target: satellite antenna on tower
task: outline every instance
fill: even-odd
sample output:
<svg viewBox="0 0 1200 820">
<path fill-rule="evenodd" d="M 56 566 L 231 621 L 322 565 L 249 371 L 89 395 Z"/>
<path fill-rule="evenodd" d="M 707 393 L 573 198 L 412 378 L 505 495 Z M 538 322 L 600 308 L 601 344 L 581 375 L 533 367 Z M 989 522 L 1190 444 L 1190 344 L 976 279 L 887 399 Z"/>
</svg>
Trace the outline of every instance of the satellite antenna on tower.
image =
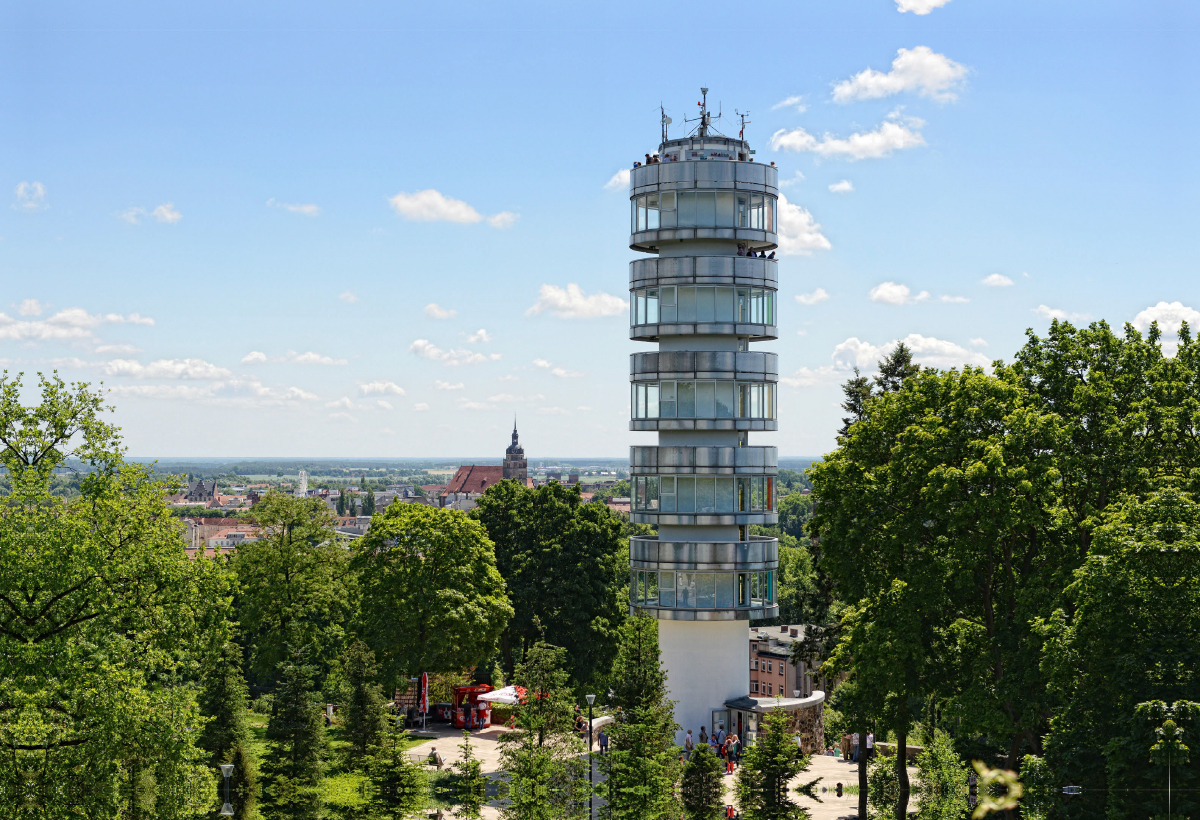
<svg viewBox="0 0 1200 820">
<path fill-rule="evenodd" d="M 712 116 L 707 107 L 707 98 L 708 88 L 702 86 L 702 100 L 696 104 L 700 107 L 700 116 L 698 119 L 700 124 L 697 128 L 696 136 L 701 137 L 707 137 L 713 119 L 718 119 L 722 118 L 720 109 L 715 118 Z M 695 122 L 696 120 L 689 120 L 685 119 L 685 122 Z"/>
<path fill-rule="evenodd" d="M 665 112 L 660 102 L 660 107 L 662 131 L 662 142 L 665 143 L 668 138 L 668 131 L 667 127 L 673 122 L 672 118 L 666 115 Z"/>
<path fill-rule="evenodd" d="M 739 112 L 736 108 L 734 113 L 739 116 L 741 124 L 739 135 L 739 139 L 744 141 L 744 134 L 745 126 L 751 122 L 747 118 L 750 112 Z"/>
</svg>

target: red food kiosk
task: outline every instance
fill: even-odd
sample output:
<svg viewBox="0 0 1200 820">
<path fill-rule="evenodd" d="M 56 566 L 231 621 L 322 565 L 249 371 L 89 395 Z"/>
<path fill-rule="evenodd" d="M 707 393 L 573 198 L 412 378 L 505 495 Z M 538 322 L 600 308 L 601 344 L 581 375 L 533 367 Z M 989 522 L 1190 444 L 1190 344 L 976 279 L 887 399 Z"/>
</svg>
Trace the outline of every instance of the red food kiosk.
<svg viewBox="0 0 1200 820">
<path fill-rule="evenodd" d="M 491 724 L 491 704 L 485 701 L 479 701 L 478 697 L 493 690 L 493 686 L 486 684 L 454 687 L 453 692 L 453 725 L 457 728 L 489 728 Z"/>
</svg>

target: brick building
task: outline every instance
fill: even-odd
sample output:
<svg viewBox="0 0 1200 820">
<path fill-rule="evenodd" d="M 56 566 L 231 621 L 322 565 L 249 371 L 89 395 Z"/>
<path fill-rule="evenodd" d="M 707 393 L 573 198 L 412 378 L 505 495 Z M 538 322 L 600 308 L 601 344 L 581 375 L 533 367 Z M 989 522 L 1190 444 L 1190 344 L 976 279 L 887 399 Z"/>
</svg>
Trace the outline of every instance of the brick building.
<svg viewBox="0 0 1200 820">
<path fill-rule="evenodd" d="M 752 628 L 750 632 L 750 696 L 755 697 L 807 697 L 816 689 L 821 689 L 821 680 L 814 680 L 813 672 L 804 661 L 794 665 L 791 660 L 792 644 L 803 639 L 805 627 L 801 625 Z"/>
</svg>

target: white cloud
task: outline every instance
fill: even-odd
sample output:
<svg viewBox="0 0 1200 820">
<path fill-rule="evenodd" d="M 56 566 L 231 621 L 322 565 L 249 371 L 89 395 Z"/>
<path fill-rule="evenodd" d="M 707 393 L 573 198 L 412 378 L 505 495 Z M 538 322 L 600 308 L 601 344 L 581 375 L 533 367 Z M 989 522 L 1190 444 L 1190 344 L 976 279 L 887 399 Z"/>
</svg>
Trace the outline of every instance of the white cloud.
<svg viewBox="0 0 1200 820">
<path fill-rule="evenodd" d="M 928 46 L 918 46 L 912 49 L 900 48 L 889 72 L 880 72 L 869 68 L 834 86 L 833 99 L 837 102 L 844 103 L 860 100 L 881 98 L 903 92 L 917 91 L 922 95 L 941 102 L 948 102 L 957 99 L 956 89 L 967 73 L 966 67 L 940 54 L 933 52 Z"/>
<path fill-rule="evenodd" d="M 905 122 L 887 121 L 872 132 L 856 133 L 845 139 L 839 139 L 827 133 L 819 140 L 801 127 L 789 131 L 781 129 L 773 134 L 770 143 L 773 150 L 811 152 L 823 157 L 837 157 L 855 160 L 887 157 L 894 151 L 925 145 L 925 140 L 919 131 L 913 130 L 924 124 L 919 120 L 911 118 Z"/>
<path fill-rule="evenodd" d="M 944 303 L 969 303 L 970 301 L 969 297 L 948 295 L 942 295 L 938 298 Z"/>
<path fill-rule="evenodd" d="M 45 320 L 16 320 L 0 312 L 0 339 L 19 341 L 78 341 L 95 339 L 94 329 L 103 323 L 153 325 L 154 319 L 135 313 L 124 315 L 114 313 L 104 314 L 91 314 L 81 308 L 69 308 L 59 311 Z"/>
<path fill-rule="evenodd" d="M 357 422 L 358 419 L 346 412 L 337 412 L 329 414 L 329 418 L 333 420 L 345 421 L 353 423 Z"/>
<path fill-rule="evenodd" d="M 797 170 L 792 178 L 790 178 L 780 181 L 779 186 L 781 189 L 798 185 L 806 179 L 805 175 L 801 171 Z"/>
<path fill-rule="evenodd" d="M 896 0 L 897 8 L 898 12 L 903 13 L 911 11 L 917 15 L 928 15 L 934 8 L 939 8 L 950 2 L 950 0 Z"/>
<path fill-rule="evenodd" d="M 461 397 L 458 399 L 460 408 L 468 410 L 491 410 L 496 409 L 496 405 L 465 399 L 467 398 Z"/>
<path fill-rule="evenodd" d="M 241 363 L 245 364 L 264 363 L 268 361 L 268 359 L 265 353 L 258 351 L 252 351 L 242 358 Z"/>
<path fill-rule="evenodd" d="M 628 188 L 630 183 L 631 170 L 627 168 L 617 171 L 603 187 L 606 190 L 623 190 Z"/>
<path fill-rule="evenodd" d="M 992 273 L 980 281 L 980 284 L 990 287 L 1008 287 L 1014 284 L 1012 279 L 1000 273 Z"/>
<path fill-rule="evenodd" d="M 798 294 L 795 298 L 798 303 L 809 306 L 815 305 L 830 298 L 829 294 L 822 288 L 818 288 L 811 293 L 803 294 Z"/>
<path fill-rule="evenodd" d="M 98 354 L 123 354 L 128 355 L 143 352 L 143 350 L 133 345 L 119 343 L 115 344 L 102 344 L 95 347 L 94 352 Z"/>
<path fill-rule="evenodd" d="M 428 189 L 410 194 L 405 192 L 401 192 L 389 199 L 390 206 L 401 216 L 412 221 L 446 221 L 463 224 L 473 224 L 484 220 L 483 216 L 474 208 L 465 202 L 446 196 L 434 189 Z M 494 227 L 501 228 L 510 227 L 519 218 L 516 214 L 504 211 L 487 218 L 488 223 Z"/>
<path fill-rule="evenodd" d="M 303 401 L 317 400 L 317 396 L 297 387 L 276 388 L 265 385 L 257 379 L 229 379 L 202 386 L 178 385 L 118 385 L 111 388 L 111 393 L 153 399 L 177 399 L 228 407 L 244 407 L 249 408 L 276 407 Z"/>
<path fill-rule="evenodd" d="M 790 96 L 772 106 L 770 110 L 777 110 L 783 108 L 795 107 L 798 113 L 804 113 L 807 109 L 807 105 L 803 104 L 804 97 L 800 94 L 795 96 Z"/>
<path fill-rule="evenodd" d="M 1059 309 L 1051 308 L 1041 303 L 1037 308 L 1032 309 L 1032 312 L 1045 319 L 1051 320 L 1069 321 L 1075 323 L 1090 321 L 1090 315 L 1085 313 L 1072 313 Z"/>
<path fill-rule="evenodd" d="M 970 340 L 971 346 L 976 347 L 989 347 L 988 343 L 985 339 L 981 338 L 974 338 Z"/>
<path fill-rule="evenodd" d="M 825 365 L 817 368 L 801 367 L 790 376 L 783 376 L 778 380 L 783 384 L 793 387 L 807 387 L 819 384 L 833 383 L 843 378 L 844 373 L 831 365 Z"/>
<path fill-rule="evenodd" d="M 363 395 L 389 394 L 392 395 L 405 395 L 405 391 L 398 385 L 392 381 L 384 380 L 375 380 L 370 382 L 360 384 L 359 389 Z"/>
<path fill-rule="evenodd" d="M 533 364 L 537 367 L 542 368 L 548 368 L 552 367 L 552 363 L 547 360 L 541 358 L 533 360 Z"/>
<path fill-rule="evenodd" d="M 140 223 L 141 218 L 145 216 L 146 212 L 144 208 L 137 206 L 133 206 L 117 214 L 118 217 L 129 224 L 135 225 Z"/>
<path fill-rule="evenodd" d="M 36 299 L 31 298 L 23 300 L 18 309 L 18 313 L 23 316 L 38 316 L 44 311 L 45 306 Z"/>
<path fill-rule="evenodd" d="M 387 427 L 380 428 L 380 434 L 391 436 L 395 435 L 394 431 Z"/>
<path fill-rule="evenodd" d="M 41 182 L 33 182 L 19 182 L 15 189 L 16 202 L 11 206 L 15 209 L 33 212 L 43 210 L 49 207 L 46 201 L 46 188 Z"/>
<path fill-rule="evenodd" d="M 849 193 L 855 190 L 852 182 L 844 179 L 828 186 L 829 191 L 835 193 Z"/>
<path fill-rule="evenodd" d="M 592 408 L 588 406 L 577 406 L 577 411 L 582 411 L 586 412 L 592 410 Z"/>
<path fill-rule="evenodd" d="M 429 317 L 437 319 L 447 319 L 457 315 L 456 309 L 446 309 L 441 307 L 436 303 L 429 303 L 423 310 L 424 314 Z"/>
<path fill-rule="evenodd" d="M 562 378 L 569 378 L 580 377 L 584 375 L 583 372 L 571 370 L 561 367 L 554 367 L 551 371 L 552 375 Z"/>
<path fill-rule="evenodd" d="M 836 346 L 832 355 L 834 366 L 843 371 L 856 367 L 873 373 L 878 362 L 894 349 L 898 341 L 903 341 L 912 351 L 914 361 L 920 364 L 944 369 L 969 364 L 975 366 L 987 366 L 991 361 L 981 353 L 970 350 L 952 342 L 914 333 L 902 339 L 894 340 L 877 346 L 853 337 Z"/>
<path fill-rule="evenodd" d="M 528 402 L 545 400 L 545 396 L 541 394 L 535 394 L 527 396 L 519 396 L 511 394 L 502 393 L 487 398 L 487 402 Z"/>
<path fill-rule="evenodd" d="M 467 343 L 487 343 L 492 341 L 494 337 L 485 330 L 487 329 L 480 328 L 479 330 L 467 337 Z"/>
<path fill-rule="evenodd" d="M 417 339 L 409 346 L 409 352 L 430 360 L 441 362 L 448 366 L 472 365 L 501 359 L 501 354 L 485 354 L 464 349 L 442 350 L 428 340 L 422 339 Z"/>
<path fill-rule="evenodd" d="M 245 364 L 278 363 L 287 363 L 307 365 L 348 365 L 348 359 L 338 359 L 311 351 L 300 353 L 290 349 L 285 355 L 269 357 L 260 351 L 252 351 L 242 358 L 241 363 Z"/>
<path fill-rule="evenodd" d="M 153 209 L 152 214 L 158 222 L 173 224 L 182 219 L 182 214 L 174 208 L 173 204 L 168 202 L 160 205 Z"/>
<path fill-rule="evenodd" d="M 465 384 L 462 382 L 452 383 L 440 380 L 435 380 L 435 389 L 447 391 L 459 390 L 464 388 Z"/>
<path fill-rule="evenodd" d="M 141 378 L 166 378 L 170 379 L 209 380 L 230 378 L 232 374 L 228 369 L 214 365 L 198 358 L 162 359 L 154 361 L 147 365 L 142 365 L 139 361 L 128 359 L 115 359 L 104 364 L 103 368 L 106 375 L 123 375 Z"/>
<path fill-rule="evenodd" d="M 354 409 L 355 405 L 349 397 L 343 396 L 343 397 L 334 401 L 326 403 L 325 407 L 333 408 Z"/>
<path fill-rule="evenodd" d="M 1148 331 L 1152 323 L 1157 321 L 1160 330 L 1164 335 L 1177 336 L 1181 328 L 1181 324 L 1186 321 L 1194 336 L 1196 331 L 1200 326 L 1200 312 L 1177 301 L 1170 303 L 1161 301 L 1155 305 L 1144 309 L 1135 316 L 1132 323 L 1138 330 L 1144 333 Z"/>
<path fill-rule="evenodd" d="M 568 411 L 560 407 L 554 406 L 556 407 L 542 407 L 537 409 L 535 413 L 542 415 L 571 415 Z"/>
<path fill-rule="evenodd" d="M 833 246 L 821 232 L 821 228 L 810 212 L 801 206 L 789 202 L 781 191 L 778 199 L 779 251 L 781 255 L 810 255 L 813 250 L 828 250 Z"/>
<path fill-rule="evenodd" d="M 384 409 L 389 411 L 394 410 L 394 406 L 389 402 L 381 399 L 376 402 L 378 406 Z"/>
<path fill-rule="evenodd" d="M 314 204 L 293 204 L 280 202 L 271 197 L 266 204 L 271 207 L 277 207 L 282 208 L 291 212 L 313 217 L 320 215 L 320 207 Z"/>
<path fill-rule="evenodd" d="M 350 304 L 356 303 L 360 299 L 353 291 L 347 290 L 339 294 L 338 298 L 343 301 Z"/>
<path fill-rule="evenodd" d="M 628 302 L 618 297 L 602 292 L 586 295 L 576 283 L 569 283 L 566 290 L 550 284 L 543 284 L 540 289 L 539 300 L 526 311 L 526 316 L 535 315 L 548 311 L 561 318 L 591 318 L 621 315 L 628 310 Z"/>
<path fill-rule="evenodd" d="M 424 402 L 415 404 L 413 409 L 416 411 L 425 411 L 429 410 L 430 405 Z"/>
<path fill-rule="evenodd" d="M 903 284 L 890 281 L 886 281 L 871 289 L 868 295 L 871 301 L 895 305 L 901 305 L 928 300 L 930 294 L 926 291 L 913 295 L 909 287 Z"/>
<path fill-rule="evenodd" d="M 498 377 L 498 381 L 518 381 L 520 378 L 512 374 L 508 374 Z"/>
<path fill-rule="evenodd" d="M 485 218 L 487 222 L 492 228 L 505 229 L 510 227 L 518 221 L 520 215 L 508 211 L 504 211 Z"/>
</svg>

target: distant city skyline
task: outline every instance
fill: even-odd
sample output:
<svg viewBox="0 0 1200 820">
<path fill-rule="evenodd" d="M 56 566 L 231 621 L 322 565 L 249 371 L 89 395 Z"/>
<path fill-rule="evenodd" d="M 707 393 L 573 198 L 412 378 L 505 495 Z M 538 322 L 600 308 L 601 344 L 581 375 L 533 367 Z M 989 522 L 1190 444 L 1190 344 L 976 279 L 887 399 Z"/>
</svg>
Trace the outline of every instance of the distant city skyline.
<svg viewBox="0 0 1200 820">
<path fill-rule="evenodd" d="M 736 112 L 750 112 L 746 134 L 760 162 L 776 162 L 788 202 L 781 204 L 779 340 L 762 347 L 782 354 L 778 433 L 756 434 L 756 443 L 778 446 L 781 459 L 820 456 L 834 448 L 842 384 L 856 365 L 867 372 L 896 340 L 907 340 L 921 363 L 945 368 L 1013 358 L 1028 328 L 1041 335 L 1053 317 L 1146 327 L 1157 318 L 1171 339 L 1181 321 L 1200 322 L 1195 282 L 1197 80 L 1184 61 L 1195 52 L 1200 11 L 1185 3 L 980 3 L 975 0 L 825 0 L 770 8 L 730 27 L 726 5 L 691 5 L 679 42 L 657 43 L 642 33 L 659 11 L 623 2 L 588 8 L 504 5 L 306 7 L 287 3 L 29 7 L 6 22 L 0 82 L 8 113 L 0 129 L 0 277 L 0 367 L 24 373 L 30 402 L 38 370 L 105 385 L 131 454 L 169 458 L 481 458 L 504 451 L 515 409 L 529 458 L 623 458 L 639 437 L 628 431 L 628 263 L 628 168 L 659 145 L 659 103 L 673 119 L 670 136 L 683 136 L 704 84 L 725 132 L 737 134 Z"/>
</svg>

